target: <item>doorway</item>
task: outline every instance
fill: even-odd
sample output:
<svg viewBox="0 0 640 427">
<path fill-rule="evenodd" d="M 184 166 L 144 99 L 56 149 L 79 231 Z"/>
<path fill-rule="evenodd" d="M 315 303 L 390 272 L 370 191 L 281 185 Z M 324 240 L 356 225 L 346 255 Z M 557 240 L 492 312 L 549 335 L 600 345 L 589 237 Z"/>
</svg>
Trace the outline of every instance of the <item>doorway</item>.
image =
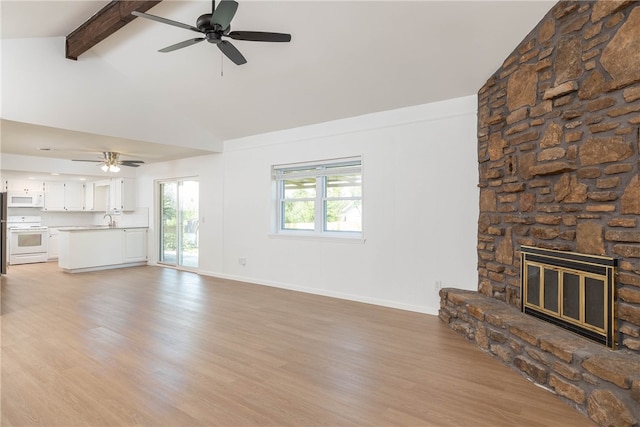
<svg viewBox="0 0 640 427">
<path fill-rule="evenodd" d="M 199 221 L 199 182 L 193 178 L 176 180 L 165 180 L 159 182 L 159 208 L 160 216 L 159 239 L 159 263 L 171 266 L 198 269 Z"/>
</svg>

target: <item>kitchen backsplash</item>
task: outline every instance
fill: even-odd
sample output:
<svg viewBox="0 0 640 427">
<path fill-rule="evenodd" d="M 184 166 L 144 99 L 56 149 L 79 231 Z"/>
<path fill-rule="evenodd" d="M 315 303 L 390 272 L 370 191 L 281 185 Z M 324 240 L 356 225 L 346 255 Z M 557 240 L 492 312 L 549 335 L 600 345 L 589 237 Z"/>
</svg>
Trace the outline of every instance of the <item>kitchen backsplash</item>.
<svg viewBox="0 0 640 427">
<path fill-rule="evenodd" d="M 8 208 L 8 215 L 13 216 L 41 216 L 42 225 L 52 227 L 75 226 L 107 225 L 108 219 L 104 217 L 104 212 L 59 212 L 45 211 L 34 208 Z M 134 211 L 111 215 L 119 227 L 147 227 L 149 224 L 149 208 L 138 208 Z"/>
</svg>

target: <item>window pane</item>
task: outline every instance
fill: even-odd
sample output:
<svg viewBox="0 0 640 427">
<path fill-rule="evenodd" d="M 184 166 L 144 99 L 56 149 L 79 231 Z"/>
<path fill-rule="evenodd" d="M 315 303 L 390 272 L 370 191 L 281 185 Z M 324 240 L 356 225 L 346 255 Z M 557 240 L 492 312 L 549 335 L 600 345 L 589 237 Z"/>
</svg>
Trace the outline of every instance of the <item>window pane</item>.
<svg viewBox="0 0 640 427">
<path fill-rule="evenodd" d="M 540 306 L 540 267 L 528 265 L 527 270 L 527 298 L 526 302 L 533 305 Z"/>
<path fill-rule="evenodd" d="M 362 231 L 362 225 L 361 200 L 338 200 L 336 201 L 325 201 L 325 219 L 326 217 L 325 228 L 326 231 L 339 231 L 358 232 Z"/>
<path fill-rule="evenodd" d="M 572 318 L 576 320 L 580 320 L 580 278 L 578 275 L 564 272 L 563 275 L 563 315 Z"/>
<path fill-rule="evenodd" d="M 316 178 L 300 178 L 298 179 L 288 179 L 284 181 L 284 199 L 294 199 L 315 198 L 316 194 Z"/>
<path fill-rule="evenodd" d="M 282 228 L 292 230 L 314 230 L 315 212 L 314 201 L 283 201 L 282 205 L 283 219 Z"/>
<path fill-rule="evenodd" d="M 350 175 L 328 176 L 326 183 L 327 186 L 326 191 L 326 197 L 332 198 L 335 197 L 361 197 L 361 177 L 360 173 L 355 175 Z"/>
<path fill-rule="evenodd" d="M 558 271 L 545 269 L 544 278 L 544 308 L 551 311 L 558 312 Z"/>
<path fill-rule="evenodd" d="M 604 296 L 605 292 L 605 286 L 604 281 L 588 277 L 585 277 L 585 322 L 592 325 L 600 328 L 604 328 L 604 308 L 605 300 Z"/>
<path fill-rule="evenodd" d="M 198 181 L 182 181 L 179 187 L 179 199 L 181 226 L 181 238 L 179 239 L 181 243 L 179 259 L 179 264 L 184 266 L 198 268 L 198 262 L 199 226 L 199 185 Z"/>
</svg>

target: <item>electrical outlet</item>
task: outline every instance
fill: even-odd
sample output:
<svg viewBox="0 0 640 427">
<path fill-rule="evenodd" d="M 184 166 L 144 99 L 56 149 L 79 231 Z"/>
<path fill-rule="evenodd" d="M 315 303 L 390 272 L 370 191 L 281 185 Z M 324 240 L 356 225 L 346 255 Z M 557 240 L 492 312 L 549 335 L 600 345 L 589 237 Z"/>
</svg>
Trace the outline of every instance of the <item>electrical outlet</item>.
<svg viewBox="0 0 640 427">
<path fill-rule="evenodd" d="M 246 258 L 239 258 L 239 260 L 238 261 L 240 265 L 245 266 L 246 264 Z"/>
<path fill-rule="evenodd" d="M 434 287 L 436 291 L 439 291 L 442 287 L 442 282 L 438 280 L 436 282 L 435 280 L 435 285 Z"/>
</svg>

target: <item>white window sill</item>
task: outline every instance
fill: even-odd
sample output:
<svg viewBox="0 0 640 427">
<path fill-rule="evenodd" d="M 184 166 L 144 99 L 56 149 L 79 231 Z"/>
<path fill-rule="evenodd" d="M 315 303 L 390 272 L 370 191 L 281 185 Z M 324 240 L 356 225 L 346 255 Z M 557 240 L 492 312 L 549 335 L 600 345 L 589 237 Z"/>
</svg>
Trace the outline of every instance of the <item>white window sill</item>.
<svg viewBox="0 0 640 427">
<path fill-rule="evenodd" d="M 364 237 L 345 236 L 333 235 L 321 235 L 313 233 L 296 233 L 283 232 L 279 233 L 268 233 L 269 238 L 291 240 L 297 240 L 339 243 L 360 244 L 364 244 L 366 240 Z"/>
</svg>

